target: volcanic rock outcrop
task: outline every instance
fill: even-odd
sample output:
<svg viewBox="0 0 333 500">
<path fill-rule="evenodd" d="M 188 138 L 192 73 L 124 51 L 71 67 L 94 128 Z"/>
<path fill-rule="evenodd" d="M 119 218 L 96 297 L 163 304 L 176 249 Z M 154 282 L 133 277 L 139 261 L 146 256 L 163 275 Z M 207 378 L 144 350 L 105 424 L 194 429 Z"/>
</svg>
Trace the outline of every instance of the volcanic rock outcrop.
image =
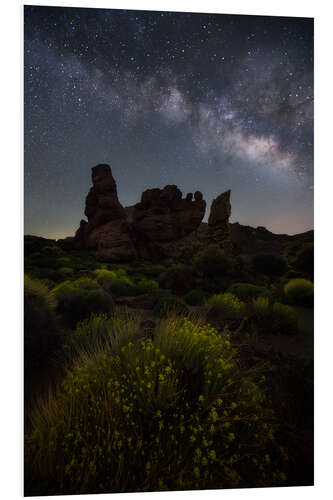
<svg viewBox="0 0 333 500">
<path fill-rule="evenodd" d="M 88 221 L 82 220 L 75 236 L 75 243 L 77 247 L 91 249 L 99 260 L 114 262 L 128 261 L 136 257 L 149 258 L 171 256 L 176 252 L 179 245 L 192 245 L 199 242 L 198 237 L 198 229 L 205 214 L 206 204 L 201 192 L 189 193 L 182 199 L 182 193 L 176 185 L 168 185 L 163 188 L 148 189 L 142 193 L 141 201 L 132 207 L 123 208 L 118 199 L 116 184 L 111 172 L 109 165 L 101 164 L 92 168 L 92 179 L 93 185 L 86 198 L 85 211 Z M 230 197 L 230 190 L 215 199 L 212 204 L 208 225 L 209 229 L 207 243 L 218 242 L 223 249 L 230 250 L 232 246 L 230 237 L 229 218 L 231 212 Z"/>
<path fill-rule="evenodd" d="M 135 205 L 132 215 L 133 224 L 137 233 L 146 239 L 153 242 L 170 242 L 180 239 L 196 230 L 200 224 L 204 216 L 206 207 L 206 203 L 202 198 L 202 194 L 198 190 L 194 195 L 194 201 L 192 193 L 187 194 L 186 198 L 182 199 L 182 194 L 176 185 L 168 185 L 162 189 L 148 189 L 142 193 L 141 202 Z"/>
<path fill-rule="evenodd" d="M 214 199 L 211 206 L 210 215 L 208 221 L 209 232 L 209 236 L 211 240 L 217 243 L 225 250 L 231 252 L 232 248 L 231 235 L 229 223 L 229 218 L 231 214 L 230 193 L 232 192 L 229 190 L 219 195 L 216 199 Z"/>
<path fill-rule="evenodd" d="M 130 233 L 130 226 L 127 220 L 125 210 L 118 200 L 116 184 L 111 172 L 110 166 L 105 164 L 101 164 L 92 168 L 92 178 L 93 186 L 90 190 L 86 198 L 85 207 L 85 214 L 89 222 L 81 219 L 80 226 L 75 235 L 75 241 L 78 247 L 94 250 L 97 258 L 101 260 L 110 261 L 129 261 L 135 257 L 136 253 Z"/>
</svg>

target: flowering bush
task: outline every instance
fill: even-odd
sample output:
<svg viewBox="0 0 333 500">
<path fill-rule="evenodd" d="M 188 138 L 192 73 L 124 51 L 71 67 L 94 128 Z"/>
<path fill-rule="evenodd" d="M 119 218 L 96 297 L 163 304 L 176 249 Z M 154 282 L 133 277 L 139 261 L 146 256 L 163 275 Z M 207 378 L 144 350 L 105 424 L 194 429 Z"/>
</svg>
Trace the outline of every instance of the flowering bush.
<svg viewBox="0 0 333 500">
<path fill-rule="evenodd" d="M 55 394 L 37 408 L 33 420 L 32 430 L 26 438 L 26 495 L 59 494 L 241 487 L 281 485 L 285 483 L 283 450 L 275 444 L 273 416 L 265 396 L 264 377 L 256 381 L 238 367 L 236 351 L 231 346 L 228 332 L 221 334 L 209 326 L 178 317 L 169 317 L 159 323 L 154 340 L 125 344 L 116 356 L 107 351 L 76 365 L 69 373 Z"/>
</svg>

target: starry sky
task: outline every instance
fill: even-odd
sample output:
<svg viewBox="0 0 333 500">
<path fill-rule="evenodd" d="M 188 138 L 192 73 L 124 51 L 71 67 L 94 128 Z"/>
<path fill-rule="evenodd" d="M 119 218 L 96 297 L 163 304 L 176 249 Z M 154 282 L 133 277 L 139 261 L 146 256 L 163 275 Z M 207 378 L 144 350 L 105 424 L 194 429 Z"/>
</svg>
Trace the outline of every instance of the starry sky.
<svg viewBox="0 0 333 500">
<path fill-rule="evenodd" d="M 230 221 L 253 226 L 264 226 L 276 233 L 296 234 L 313 228 L 313 19 L 300 18 L 135 11 L 77 8 L 24 6 L 24 137 L 25 233 L 55 238 L 73 235 L 84 215 L 84 199 L 91 185 L 91 167 L 99 163 L 110 163 L 117 185 L 120 202 L 125 206 L 139 202 L 142 190 L 176 183 L 184 194 L 200 190 L 207 202 L 206 221 L 212 199 L 225 190 L 231 189 L 232 216 Z"/>
</svg>

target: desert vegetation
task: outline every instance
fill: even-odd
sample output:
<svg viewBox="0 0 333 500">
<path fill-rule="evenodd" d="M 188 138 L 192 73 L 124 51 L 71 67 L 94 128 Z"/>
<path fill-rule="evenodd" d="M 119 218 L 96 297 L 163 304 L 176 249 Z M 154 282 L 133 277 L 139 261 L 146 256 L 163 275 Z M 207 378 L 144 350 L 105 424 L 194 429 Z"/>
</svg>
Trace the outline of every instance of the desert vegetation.
<svg viewBox="0 0 333 500">
<path fill-rule="evenodd" d="M 294 262 L 260 255 L 237 268 L 217 245 L 201 249 L 191 263 L 175 259 L 162 259 L 159 263 L 142 260 L 119 264 L 98 261 L 89 252 L 75 249 L 73 245 L 38 239 L 27 243 L 25 255 L 25 390 L 26 394 L 25 437 L 26 495 L 167 490 L 310 484 L 312 475 L 312 451 L 305 441 L 312 442 L 312 331 L 304 317 L 313 311 L 313 287 L 305 257 L 297 255 Z M 43 373 L 43 384 L 37 374 Z"/>
</svg>

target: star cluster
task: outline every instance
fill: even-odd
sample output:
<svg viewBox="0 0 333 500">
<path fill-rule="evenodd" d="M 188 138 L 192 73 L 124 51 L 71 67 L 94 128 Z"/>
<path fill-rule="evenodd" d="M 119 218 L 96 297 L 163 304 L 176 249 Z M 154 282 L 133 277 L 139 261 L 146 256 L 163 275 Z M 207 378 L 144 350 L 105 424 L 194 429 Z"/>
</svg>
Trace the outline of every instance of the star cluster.
<svg viewBox="0 0 333 500">
<path fill-rule="evenodd" d="M 25 6 L 25 232 L 53 237 L 72 235 L 83 213 L 84 197 L 90 185 L 90 167 L 101 162 L 110 163 L 117 183 L 120 201 L 126 206 L 137 202 L 143 189 L 175 183 L 185 192 L 200 189 L 208 203 L 223 190 L 232 188 L 233 220 L 254 226 L 263 225 L 276 232 L 296 233 L 312 228 L 313 222 L 313 19 L 203 14 Z"/>
</svg>

